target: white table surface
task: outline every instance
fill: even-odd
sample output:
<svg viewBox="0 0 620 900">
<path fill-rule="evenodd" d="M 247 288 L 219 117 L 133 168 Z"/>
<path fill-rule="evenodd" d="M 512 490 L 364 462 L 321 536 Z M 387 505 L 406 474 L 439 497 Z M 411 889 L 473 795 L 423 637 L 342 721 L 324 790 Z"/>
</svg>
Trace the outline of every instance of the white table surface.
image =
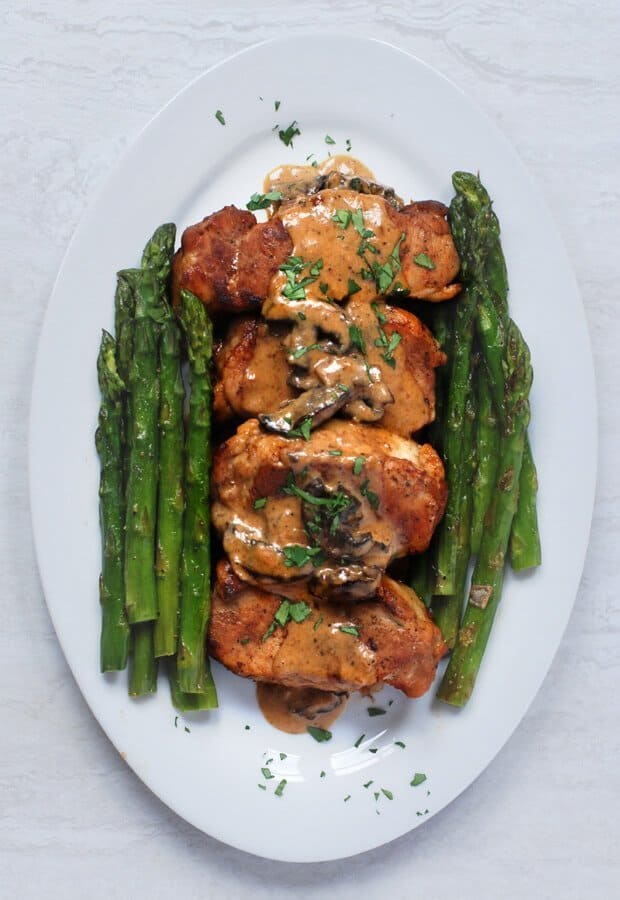
<svg viewBox="0 0 620 900">
<path fill-rule="evenodd" d="M 620 874 L 619 827 L 620 685 L 619 496 L 620 296 L 617 283 L 620 253 L 620 13 L 617 2 L 418 2 L 220 2 L 38 0 L 2 5 L 2 106 L 0 325 L 1 468 L 0 553 L 4 586 L 0 598 L 0 896 L 10 898 L 198 898 L 379 897 L 466 900 L 541 898 L 604 900 L 617 896 Z M 55 639 L 36 571 L 28 513 L 26 451 L 30 382 L 39 329 L 55 275 L 72 232 L 98 185 L 143 125 L 186 82 L 227 55 L 260 40 L 319 26 L 383 38 L 407 49 L 441 70 L 481 105 L 510 138 L 538 180 L 564 237 L 583 296 L 596 362 L 600 423 L 599 483 L 590 547 L 575 610 L 552 670 L 520 728 L 489 768 L 463 796 L 417 831 L 385 847 L 347 861 L 308 866 L 277 864 L 235 851 L 191 828 L 154 797 L 120 759 L 82 700 Z M 558 439 L 579 441 L 579 410 L 575 410 L 575 433 Z M 562 336 L 550 334 L 549 353 Z"/>
</svg>

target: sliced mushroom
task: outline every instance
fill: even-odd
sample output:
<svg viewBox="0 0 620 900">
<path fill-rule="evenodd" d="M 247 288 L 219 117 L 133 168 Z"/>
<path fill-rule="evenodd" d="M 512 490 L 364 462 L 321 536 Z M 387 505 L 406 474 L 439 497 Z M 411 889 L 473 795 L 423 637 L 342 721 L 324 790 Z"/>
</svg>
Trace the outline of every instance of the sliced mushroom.
<svg viewBox="0 0 620 900">
<path fill-rule="evenodd" d="M 313 429 L 331 417 L 348 402 L 351 397 L 351 390 L 343 386 L 328 387 L 320 386 L 306 391 L 298 397 L 282 405 L 276 412 L 260 414 L 258 418 L 262 427 L 268 431 L 288 435 L 299 436 L 299 427 L 304 421 L 309 420 Z"/>
</svg>

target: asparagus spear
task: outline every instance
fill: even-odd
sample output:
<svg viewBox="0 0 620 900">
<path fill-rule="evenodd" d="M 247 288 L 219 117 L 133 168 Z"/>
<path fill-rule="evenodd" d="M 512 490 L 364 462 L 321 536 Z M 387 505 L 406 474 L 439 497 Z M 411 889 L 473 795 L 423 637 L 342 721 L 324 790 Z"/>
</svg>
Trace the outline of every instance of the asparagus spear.
<svg viewBox="0 0 620 900">
<path fill-rule="evenodd" d="M 160 293 L 157 280 L 149 270 L 143 270 L 137 281 L 135 316 L 133 331 L 133 353 L 129 367 L 129 406 L 131 413 L 128 431 L 129 463 L 126 496 L 125 562 L 124 567 L 127 617 L 131 623 L 154 620 L 157 616 L 157 595 L 154 568 L 157 489 L 157 431 L 159 404 L 159 383 L 157 369 L 157 350 L 158 328 L 152 314 L 156 316 Z"/>
<path fill-rule="evenodd" d="M 435 621 L 441 631 L 445 643 L 451 649 L 455 646 L 462 611 L 470 552 L 471 521 L 472 513 L 472 487 L 476 466 L 476 445 L 473 438 L 476 414 L 471 374 L 468 386 L 462 433 L 462 441 L 464 452 L 457 504 L 457 522 L 455 536 L 456 557 L 453 594 L 448 596 L 434 596 L 432 608 Z"/>
<path fill-rule="evenodd" d="M 161 327 L 160 356 L 160 385 L 161 393 L 159 419 L 159 485 L 156 560 L 157 594 L 159 615 L 154 628 L 155 656 L 173 656 L 177 649 L 181 551 L 182 543 L 184 497 L 183 492 L 183 415 L 184 389 L 180 366 L 180 343 L 178 327 L 169 309 Z"/>
<path fill-rule="evenodd" d="M 409 573 L 409 585 L 428 608 L 431 603 L 434 584 L 434 576 L 431 565 L 430 547 L 426 552 L 411 557 Z"/>
<path fill-rule="evenodd" d="M 490 507 L 495 487 L 495 474 L 498 458 L 500 437 L 499 426 L 492 399 L 488 377 L 485 367 L 481 366 L 478 371 L 477 384 L 477 403 L 476 446 L 477 466 L 473 484 L 472 495 L 471 552 L 476 555 L 479 550 L 487 511 Z"/>
<path fill-rule="evenodd" d="M 185 475 L 186 497 L 181 574 L 181 613 L 178 656 L 178 668 L 179 688 L 186 693 L 210 694 L 210 707 L 217 707 L 217 698 L 205 646 L 210 607 L 210 520 L 209 499 L 211 455 L 210 437 L 211 431 L 211 392 L 210 369 L 212 353 L 212 334 L 211 323 L 201 302 L 190 292 L 182 291 L 181 323 L 187 339 L 190 373 L 190 400 L 186 442 L 186 464 Z"/>
<path fill-rule="evenodd" d="M 446 409 L 443 452 L 449 493 L 446 509 L 440 528 L 437 546 L 435 595 L 454 596 L 456 589 L 457 533 L 459 526 L 459 511 L 464 473 L 463 462 L 467 452 L 463 438 L 463 433 L 467 396 L 471 374 L 471 356 L 477 295 L 475 290 L 469 287 L 464 290 L 456 308 L 453 341 L 451 370 Z"/>
<path fill-rule="evenodd" d="M 494 498 L 474 569 L 468 603 L 455 646 L 437 695 L 442 700 L 456 706 L 464 706 L 472 692 L 500 599 L 503 583 L 505 558 L 513 519 L 518 503 L 518 487 L 524 451 L 526 431 L 530 416 L 529 394 L 532 378 L 529 350 L 517 326 L 511 321 L 508 325 L 505 366 L 506 377 L 504 402 L 505 416 Z"/>
<path fill-rule="evenodd" d="M 116 345 L 113 337 L 103 330 L 97 364 L 99 385 L 102 399 L 99 414 L 99 423 L 95 439 L 101 463 L 100 488 L 100 515 L 103 540 L 102 567 L 99 584 L 102 617 L 100 647 L 100 664 L 102 672 L 124 669 L 127 663 L 129 639 L 129 627 L 126 619 L 122 561 L 124 539 L 123 526 L 122 448 L 121 439 L 122 402 L 125 386 L 118 373 L 116 365 Z"/>
<path fill-rule="evenodd" d="M 129 696 L 137 697 L 156 692 L 157 688 L 157 661 L 154 656 L 153 637 L 153 622 L 143 622 L 132 625 L 132 650 L 129 679 Z"/>
<path fill-rule="evenodd" d="M 168 659 L 168 671 L 171 695 L 171 699 L 174 707 L 180 712 L 198 711 L 216 708 L 218 705 L 217 695 L 214 684 L 212 680 L 208 684 L 205 693 L 188 693 L 181 690 L 179 680 L 177 661 L 173 656 Z"/>
<path fill-rule="evenodd" d="M 510 542 L 510 560 L 512 569 L 518 571 L 541 565 L 541 548 L 536 509 L 536 498 L 538 486 L 537 474 L 529 440 L 526 435 L 525 448 L 521 473 L 519 483 L 519 498 L 517 510 L 513 521 Z"/>
</svg>

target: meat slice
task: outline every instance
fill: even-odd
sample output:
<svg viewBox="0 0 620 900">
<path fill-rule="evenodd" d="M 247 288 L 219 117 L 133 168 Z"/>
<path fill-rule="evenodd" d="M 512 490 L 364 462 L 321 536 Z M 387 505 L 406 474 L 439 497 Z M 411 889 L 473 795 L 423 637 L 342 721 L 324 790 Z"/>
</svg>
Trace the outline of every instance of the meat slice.
<svg viewBox="0 0 620 900">
<path fill-rule="evenodd" d="M 332 420 L 306 438 L 264 433 L 254 418 L 241 425 L 234 436 L 221 445 L 214 456 L 212 520 L 237 577 L 292 599 L 312 593 L 315 597 L 361 599 L 373 594 L 389 562 L 397 557 L 426 550 L 446 503 L 446 485 L 442 462 L 430 445 L 419 445 L 378 427 Z"/>
<path fill-rule="evenodd" d="M 412 590 L 387 577 L 383 576 L 372 601 L 353 604 L 320 604 L 308 593 L 302 598 L 312 611 L 302 622 L 289 621 L 284 627 L 271 628 L 283 598 L 243 583 L 237 578 L 228 562 L 223 560 L 218 565 L 208 636 L 210 654 L 236 674 L 256 680 L 297 688 L 315 688 L 323 691 L 352 692 L 390 684 L 410 697 L 420 697 L 430 688 L 439 661 L 446 651 L 440 632 L 431 619 L 425 607 Z"/>
<path fill-rule="evenodd" d="M 295 333 L 291 339 L 272 325 L 244 317 L 232 321 L 226 338 L 216 353 L 216 413 L 221 420 L 234 416 L 243 419 L 273 411 L 299 393 L 291 384 L 302 382 L 308 386 L 343 382 L 348 377 L 344 365 L 336 367 L 334 356 L 314 350 L 295 360 Z M 356 304 L 354 298 L 341 313 L 348 316 L 348 322 L 361 328 L 370 367 L 377 367 L 388 399 L 381 410 L 380 426 L 407 438 L 435 419 L 435 368 L 445 363 L 445 356 L 430 332 L 414 314 L 388 304 L 382 307 L 386 321 L 381 323 L 388 342 L 395 332 L 400 336 L 400 342 L 391 355 L 389 364 L 385 359 L 385 347 L 376 347 L 379 324 L 375 313 L 364 304 Z M 305 304 L 302 342 L 314 347 L 320 331 L 326 327 L 326 318 L 315 304 Z M 355 420 L 367 412 L 359 403 L 350 403 L 342 408 L 342 414 Z M 367 383 L 365 366 L 361 361 L 362 376 Z M 305 370 L 301 372 L 299 362 L 305 362 Z"/>
<path fill-rule="evenodd" d="M 275 219 L 259 224 L 253 214 L 229 205 L 186 229 L 182 235 L 181 247 L 174 256 L 172 276 L 173 300 L 177 306 L 181 289 L 187 289 L 200 298 L 211 313 L 236 312 L 252 309 L 258 310 L 268 291 L 272 277 L 282 263 L 291 253 L 292 243 L 280 220 Z"/>
</svg>

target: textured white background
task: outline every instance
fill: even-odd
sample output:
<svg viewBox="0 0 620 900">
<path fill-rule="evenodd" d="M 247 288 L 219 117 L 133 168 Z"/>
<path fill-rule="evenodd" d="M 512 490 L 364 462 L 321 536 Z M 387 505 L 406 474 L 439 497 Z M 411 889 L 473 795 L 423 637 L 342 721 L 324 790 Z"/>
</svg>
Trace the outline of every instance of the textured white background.
<svg viewBox="0 0 620 900">
<path fill-rule="evenodd" d="M 520 900 L 524 897 L 603 900 L 616 896 L 620 880 L 618 760 L 619 756 L 620 612 L 618 570 L 620 527 L 618 452 L 620 373 L 618 291 L 620 177 L 620 12 L 617 2 L 383 2 L 212 2 L 56 0 L 3 4 L 1 15 L 1 143 L 0 395 L 2 403 L 0 490 L 2 593 L 0 597 L 0 896 L 10 898 L 153 898 L 378 897 L 466 900 Z M 27 501 L 26 442 L 31 374 L 43 312 L 66 245 L 90 197 L 132 139 L 156 111 L 190 79 L 231 53 L 267 37 L 326 26 L 392 41 L 437 67 L 476 100 L 508 135 L 538 179 L 571 255 L 586 309 L 596 362 L 600 419 L 599 483 L 590 548 L 575 611 L 553 668 L 524 722 L 491 766 L 461 798 L 410 836 L 350 861 L 307 866 L 277 864 L 239 853 L 197 832 L 164 807 L 123 764 L 84 704 L 60 652 L 45 608 L 34 560 Z M 575 432 L 557 440 L 579 440 L 579 410 L 575 410 Z M 549 334 L 549 353 L 562 334 Z M 570 488 L 567 484 L 566 514 L 570 516 Z"/>
</svg>

